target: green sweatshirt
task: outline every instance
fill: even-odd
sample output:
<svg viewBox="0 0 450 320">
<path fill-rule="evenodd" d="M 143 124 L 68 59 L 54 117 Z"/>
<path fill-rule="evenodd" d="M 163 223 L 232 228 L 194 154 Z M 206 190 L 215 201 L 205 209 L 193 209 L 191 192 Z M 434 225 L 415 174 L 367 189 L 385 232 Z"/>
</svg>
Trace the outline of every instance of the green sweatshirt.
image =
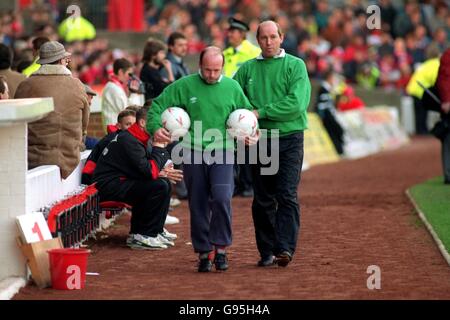
<svg viewBox="0 0 450 320">
<path fill-rule="evenodd" d="M 248 61 L 242 65 L 234 77 L 235 80 L 239 82 L 246 95 L 254 107 L 259 113 L 259 127 L 262 129 L 279 129 L 280 137 L 293 133 L 301 131 L 308 128 L 307 115 L 307 109 L 310 101 L 311 87 L 305 64 L 301 59 L 288 54 L 283 54 L 279 57 L 268 59 L 263 59 L 259 57 Z"/>
<path fill-rule="evenodd" d="M 177 106 L 186 110 L 190 117 L 191 125 L 189 132 L 190 136 L 183 139 L 183 146 L 200 151 L 207 149 L 234 149 L 234 140 L 230 138 L 226 131 L 226 122 L 230 113 L 235 110 L 243 108 L 251 110 L 253 109 L 238 83 L 233 79 L 222 76 L 216 84 L 206 84 L 198 73 L 189 76 L 183 77 L 166 87 L 162 93 L 154 100 L 148 114 L 147 129 L 153 135 L 156 131 L 162 127 L 161 115 L 166 108 Z M 199 127 L 199 123 L 195 124 L 196 121 L 201 121 L 202 131 L 197 129 L 194 133 L 195 126 Z M 210 129 L 214 129 L 214 131 L 209 131 L 205 137 L 205 132 Z M 214 133 L 220 133 L 220 136 Z"/>
</svg>

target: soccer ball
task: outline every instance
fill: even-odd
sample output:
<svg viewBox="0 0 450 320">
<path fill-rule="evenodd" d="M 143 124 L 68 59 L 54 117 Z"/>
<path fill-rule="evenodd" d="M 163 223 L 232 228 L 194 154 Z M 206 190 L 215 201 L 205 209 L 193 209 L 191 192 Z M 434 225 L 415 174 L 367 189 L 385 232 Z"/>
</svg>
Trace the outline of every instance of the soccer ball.
<svg viewBox="0 0 450 320">
<path fill-rule="evenodd" d="M 250 136 L 253 137 L 257 134 L 258 126 L 258 121 L 254 113 L 246 109 L 239 109 L 232 112 L 229 116 L 227 122 L 227 130 L 230 136 L 239 140 L 244 140 L 245 138 Z"/>
<path fill-rule="evenodd" d="M 161 115 L 161 120 L 163 125 L 166 130 L 168 130 L 172 137 L 172 140 L 177 140 L 181 137 L 186 135 L 190 127 L 191 123 L 190 118 L 186 111 L 181 108 L 177 107 L 170 107 L 164 111 Z"/>
</svg>

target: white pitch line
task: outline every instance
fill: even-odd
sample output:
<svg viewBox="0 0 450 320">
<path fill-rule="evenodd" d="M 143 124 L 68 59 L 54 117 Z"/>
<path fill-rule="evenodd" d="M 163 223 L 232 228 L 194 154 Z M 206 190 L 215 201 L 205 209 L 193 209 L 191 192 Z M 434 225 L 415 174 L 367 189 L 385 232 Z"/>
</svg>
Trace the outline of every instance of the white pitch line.
<svg viewBox="0 0 450 320">
<path fill-rule="evenodd" d="M 422 221 L 425 225 L 436 243 L 440 252 L 450 267 L 450 255 L 439 237 L 434 230 L 432 226 L 428 221 L 426 217 L 417 204 L 411 195 L 409 190 L 410 189 L 406 190 L 406 194 L 413 205 L 414 205 L 415 209 Z"/>
</svg>

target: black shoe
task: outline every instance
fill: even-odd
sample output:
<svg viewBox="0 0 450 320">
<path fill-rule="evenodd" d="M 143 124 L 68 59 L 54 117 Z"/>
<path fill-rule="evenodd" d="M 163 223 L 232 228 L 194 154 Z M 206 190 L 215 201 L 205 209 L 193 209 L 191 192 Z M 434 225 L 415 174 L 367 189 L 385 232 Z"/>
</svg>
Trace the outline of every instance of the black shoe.
<svg viewBox="0 0 450 320">
<path fill-rule="evenodd" d="M 262 259 L 258 261 L 257 266 L 260 267 L 268 267 L 276 265 L 276 260 L 274 256 L 270 256 L 265 258 L 260 258 Z"/>
<path fill-rule="evenodd" d="M 285 267 L 289 264 L 292 259 L 292 255 L 291 253 L 287 251 L 284 251 L 282 252 L 276 256 L 276 263 L 279 265 L 277 266 Z"/>
<path fill-rule="evenodd" d="M 199 260 L 198 268 L 198 272 L 210 272 L 212 268 L 212 261 L 208 258 L 203 258 Z"/>
<path fill-rule="evenodd" d="M 226 271 L 228 268 L 228 261 L 227 257 L 225 253 L 216 253 L 214 261 L 216 270 L 221 271 Z"/>
</svg>

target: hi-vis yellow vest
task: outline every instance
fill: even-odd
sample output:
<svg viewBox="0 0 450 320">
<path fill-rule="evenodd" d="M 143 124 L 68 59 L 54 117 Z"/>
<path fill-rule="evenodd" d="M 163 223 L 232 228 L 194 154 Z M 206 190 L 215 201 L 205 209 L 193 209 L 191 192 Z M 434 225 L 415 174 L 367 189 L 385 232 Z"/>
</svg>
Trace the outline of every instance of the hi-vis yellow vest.
<svg viewBox="0 0 450 320">
<path fill-rule="evenodd" d="M 64 20 L 60 25 L 58 29 L 58 32 L 61 38 L 63 38 L 67 42 L 89 40 L 93 40 L 96 36 L 96 32 L 95 28 L 89 21 L 84 18 L 80 16 L 75 18 L 70 17 Z"/>
<path fill-rule="evenodd" d="M 224 71 L 224 75 L 228 77 L 233 77 L 241 65 L 247 61 L 256 57 L 261 53 L 261 50 L 255 46 L 247 40 L 244 40 L 238 48 L 234 49 L 233 47 L 229 47 L 223 51 L 225 60 Z"/>
<path fill-rule="evenodd" d="M 410 95 L 420 99 L 423 97 L 424 89 L 416 82 L 419 81 L 424 87 L 429 88 L 435 84 L 437 77 L 440 63 L 439 58 L 434 58 L 426 61 L 421 65 L 418 68 L 413 74 L 406 88 L 406 92 Z"/>
<path fill-rule="evenodd" d="M 26 75 L 28 77 L 35 72 L 42 66 L 36 62 L 40 58 L 36 58 L 31 65 L 26 68 L 22 71 L 22 74 Z"/>
</svg>

